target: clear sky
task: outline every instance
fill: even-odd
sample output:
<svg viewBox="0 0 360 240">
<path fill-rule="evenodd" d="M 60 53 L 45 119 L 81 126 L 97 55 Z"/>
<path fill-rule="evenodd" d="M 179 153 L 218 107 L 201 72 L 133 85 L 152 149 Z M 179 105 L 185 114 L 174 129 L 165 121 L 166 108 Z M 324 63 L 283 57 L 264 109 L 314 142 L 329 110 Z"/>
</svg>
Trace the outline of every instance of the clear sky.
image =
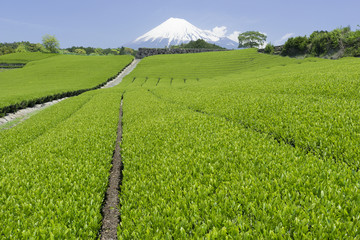
<svg viewBox="0 0 360 240">
<path fill-rule="evenodd" d="M 259 31 L 268 34 L 268 43 L 281 44 L 290 36 L 308 35 L 317 30 L 332 30 L 338 27 L 350 25 L 353 30 L 359 29 L 360 21 L 360 0 L 274 0 L 270 1 L 266 0 L 249 1 L 237 0 L 165 0 L 63 0 L 59 1 L 43 0 L 0 0 L 0 42 L 29 41 L 35 43 L 41 42 L 43 35 L 48 34 L 55 35 L 59 41 L 61 49 L 73 46 L 88 46 L 106 48 L 120 47 L 124 44 L 131 41 L 155 27 L 171 17 L 182 18 L 202 29 L 211 30 L 217 27 L 226 27 L 227 35 L 235 32 L 243 32 L 251 30 Z"/>
</svg>

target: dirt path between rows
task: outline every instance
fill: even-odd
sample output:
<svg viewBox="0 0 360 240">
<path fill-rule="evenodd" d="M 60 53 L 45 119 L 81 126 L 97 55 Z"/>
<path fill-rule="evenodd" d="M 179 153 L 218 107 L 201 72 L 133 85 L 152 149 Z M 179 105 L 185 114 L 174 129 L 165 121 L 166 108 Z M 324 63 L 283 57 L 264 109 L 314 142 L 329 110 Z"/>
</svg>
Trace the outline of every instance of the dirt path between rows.
<svg viewBox="0 0 360 240">
<path fill-rule="evenodd" d="M 0 130 L 3 129 L 7 129 L 15 126 L 27 119 L 34 113 L 45 108 L 55 104 L 67 98 L 62 98 L 64 99 L 53 100 L 55 101 L 47 102 L 42 104 L 38 104 L 33 107 L 24 109 L 22 109 L 14 113 L 10 113 L 8 114 L 4 117 L 0 118 Z M 110 81 L 105 85 L 101 88 L 108 88 L 113 87 L 119 84 L 125 76 L 129 74 L 137 65 L 140 61 L 140 59 L 135 59 L 132 63 L 121 72 L 114 80 Z M 20 121 L 16 121 L 15 120 L 13 124 L 10 122 L 17 119 L 21 119 Z M 3 127 L 2 126 L 6 125 L 7 126 Z"/>
<path fill-rule="evenodd" d="M 112 167 L 110 171 L 109 182 L 108 188 L 105 197 L 105 202 L 102 211 L 103 218 L 101 231 L 100 235 L 102 240 L 108 240 L 113 239 L 113 240 L 117 239 L 117 227 L 120 222 L 119 200 L 120 187 L 122 182 L 122 173 L 123 167 L 120 150 L 121 152 L 120 146 L 122 138 L 122 120 L 123 112 L 122 108 L 123 104 L 123 97 L 122 95 L 120 109 L 118 126 L 116 143 L 114 152 L 113 157 Z"/>
</svg>

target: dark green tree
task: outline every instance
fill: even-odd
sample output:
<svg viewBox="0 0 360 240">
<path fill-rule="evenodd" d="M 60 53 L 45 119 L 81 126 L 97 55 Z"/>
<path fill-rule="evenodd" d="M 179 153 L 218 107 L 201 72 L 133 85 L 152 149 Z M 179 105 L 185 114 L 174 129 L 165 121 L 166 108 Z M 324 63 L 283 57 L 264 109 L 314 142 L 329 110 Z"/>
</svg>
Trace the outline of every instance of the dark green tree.
<svg viewBox="0 0 360 240">
<path fill-rule="evenodd" d="M 221 47 L 214 44 L 209 43 L 202 39 L 199 39 L 195 41 L 191 41 L 188 43 L 184 44 L 184 43 L 177 47 L 177 48 L 181 47 L 180 48 L 200 49 L 214 49 L 223 50 L 225 49 Z"/>
<path fill-rule="evenodd" d="M 243 33 L 242 33 L 238 36 L 239 44 L 238 48 L 251 48 L 258 47 L 262 45 L 263 45 L 267 38 L 267 36 L 266 35 L 256 31 L 248 31 Z"/>
<path fill-rule="evenodd" d="M 299 37 L 289 38 L 285 43 L 281 52 L 281 55 L 286 56 L 292 56 L 303 55 L 307 53 L 307 48 L 309 41 L 307 37 L 305 36 L 297 36 Z"/>
</svg>

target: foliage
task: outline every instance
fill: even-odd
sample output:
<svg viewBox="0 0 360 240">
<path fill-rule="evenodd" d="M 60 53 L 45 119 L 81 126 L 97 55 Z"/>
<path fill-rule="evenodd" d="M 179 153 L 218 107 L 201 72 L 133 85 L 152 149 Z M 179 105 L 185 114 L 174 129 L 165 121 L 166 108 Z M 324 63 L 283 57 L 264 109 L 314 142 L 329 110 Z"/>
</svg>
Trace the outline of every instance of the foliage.
<svg viewBox="0 0 360 240">
<path fill-rule="evenodd" d="M 83 49 L 75 49 L 74 52 L 78 54 L 85 55 L 86 53 L 87 52 Z"/>
<path fill-rule="evenodd" d="M 177 46 L 171 46 L 171 48 L 181 48 L 198 49 L 215 49 L 222 50 L 226 49 L 214 44 L 208 43 L 204 40 L 203 39 L 199 39 L 195 41 L 191 41 L 188 43 L 182 43 L 181 45 Z"/>
<path fill-rule="evenodd" d="M 24 42 L 5 43 L 0 43 L 0 55 L 10 54 L 11 53 L 15 53 L 16 50 L 19 46 L 24 46 L 26 51 L 31 52 L 45 52 L 45 49 L 41 44 L 37 43 L 31 43 L 27 41 L 22 41 Z M 22 48 L 24 47 L 20 47 Z"/>
<path fill-rule="evenodd" d="M 268 43 L 265 48 L 264 51 L 265 53 L 269 54 L 273 54 L 275 49 L 274 45 L 270 43 Z"/>
<path fill-rule="evenodd" d="M 133 56 L 135 55 L 135 51 L 133 49 L 125 47 L 121 47 L 119 54 L 122 55 L 133 55 Z"/>
<path fill-rule="evenodd" d="M 124 132 L 122 144 L 122 152 L 124 167 L 120 198 L 121 204 L 121 224 L 118 229 L 119 239 L 197 239 L 201 238 L 230 239 L 330 239 L 355 238 L 359 235 L 358 220 L 360 209 L 358 203 L 359 161 L 357 157 L 360 153 L 357 121 L 360 117 L 359 94 L 359 59 L 345 59 L 338 61 L 309 58 L 301 60 L 258 54 L 253 49 L 240 51 L 186 55 L 154 56 L 143 59 L 135 70 L 123 80 L 122 86 L 127 90 L 124 96 Z"/>
<path fill-rule="evenodd" d="M 42 60 L 29 62 L 24 68 L 3 72 L 0 73 L 0 108 L 11 105 L 34 99 L 43 98 L 51 95 L 91 88 L 105 82 L 116 74 L 128 64 L 132 61 L 133 57 L 129 56 L 116 56 L 96 57 L 72 55 L 57 55 Z M 48 54 L 42 54 L 46 56 Z"/>
<path fill-rule="evenodd" d="M 60 46 L 59 42 L 55 36 L 53 35 L 45 34 L 42 39 L 43 45 L 46 49 L 47 50 L 52 53 L 58 53 L 59 51 L 59 46 Z"/>
<path fill-rule="evenodd" d="M 0 235 L 6 239 L 96 239 L 102 218 L 101 209 L 106 189 L 115 143 L 121 92 L 110 90 L 102 90 L 89 92 L 80 96 L 68 99 L 42 111 L 14 128 L 0 132 L 0 165 L 1 171 L 0 190 L 0 216 L 1 222 Z"/>
<path fill-rule="evenodd" d="M 116 49 L 111 49 L 111 50 L 110 54 L 115 55 L 119 55 L 120 51 Z"/>
<path fill-rule="evenodd" d="M 283 47 L 281 54 L 285 56 L 293 56 L 302 55 L 306 53 L 307 51 L 308 40 L 306 36 L 303 37 L 299 36 L 298 37 L 290 38 L 287 40 Z"/>
<path fill-rule="evenodd" d="M 251 48 L 258 47 L 264 44 L 267 38 L 268 37 L 264 34 L 256 31 L 249 31 L 239 34 L 238 38 L 239 42 L 239 48 Z"/>
<path fill-rule="evenodd" d="M 355 239 L 359 236 L 360 162 L 359 134 L 360 105 L 358 100 L 360 92 L 360 58 L 346 58 L 336 61 L 315 58 L 295 59 L 257 53 L 255 49 L 194 54 L 152 56 L 143 59 L 136 68 L 114 89 L 92 91 L 46 109 L 13 129 L 0 131 L 0 167 L 2 174 L 0 181 L 0 218 L 4 227 L 0 228 L 0 235 L 7 239 L 87 239 L 96 238 L 101 219 L 100 210 L 106 189 L 114 146 L 121 94 L 125 91 L 123 102 L 123 135 L 121 147 L 123 166 L 120 199 L 121 223 L 118 227 L 118 239 Z M 74 56 L 57 56 L 28 64 L 26 68 L 61 57 L 81 58 L 81 62 L 96 57 Z M 76 71 L 90 71 L 77 63 Z M 69 67 L 58 62 L 57 66 Z M 64 75 L 58 82 L 66 80 Z M 10 92 L 19 91 L 20 86 Z"/>
<path fill-rule="evenodd" d="M 307 38 L 306 36 L 302 37 L 289 38 L 284 46 L 281 54 L 284 56 L 290 56 L 303 55 L 307 54 L 311 56 L 322 57 L 333 57 L 337 58 L 343 56 L 358 56 L 360 47 L 360 30 L 351 31 L 350 27 L 345 27 L 343 28 L 337 28 L 330 32 L 326 31 L 315 31 Z"/>
<path fill-rule="evenodd" d="M 80 47 L 72 46 L 74 47 L 63 49 L 69 52 L 66 53 L 76 53 L 75 50 L 78 49 L 83 49 L 86 53 L 88 55 L 92 55 L 90 56 L 97 55 L 133 55 L 134 57 L 135 53 L 134 50 L 130 48 L 120 47 L 122 48 L 108 48 L 104 49 L 100 48 L 87 47 L 79 46 Z"/>
<path fill-rule="evenodd" d="M 16 53 L 23 53 L 27 52 L 26 48 L 24 44 L 20 44 L 15 50 Z"/>
<path fill-rule="evenodd" d="M 103 50 L 100 48 L 95 48 L 94 53 L 99 55 L 103 55 Z"/>
</svg>

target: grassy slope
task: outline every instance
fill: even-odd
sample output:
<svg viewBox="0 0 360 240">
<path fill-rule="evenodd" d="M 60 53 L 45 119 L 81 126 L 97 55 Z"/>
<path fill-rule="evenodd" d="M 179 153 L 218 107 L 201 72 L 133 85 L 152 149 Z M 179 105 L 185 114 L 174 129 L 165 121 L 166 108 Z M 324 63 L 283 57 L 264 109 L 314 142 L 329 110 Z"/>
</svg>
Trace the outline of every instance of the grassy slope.
<svg viewBox="0 0 360 240">
<path fill-rule="evenodd" d="M 78 56 L 61 55 L 28 63 L 24 68 L 7 71 L 0 73 L 0 107 L 18 103 L 24 100 L 29 100 L 42 97 L 53 94 L 82 89 L 90 88 L 104 82 L 109 78 L 115 75 L 125 67 L 133 58 L 129 56 Z"/>
<path fill-rule="evenodd" d="M 358 121 L 360 116 L 359 89 L 359 59 L 350 58 L 337 61 L 318 59 L 299 60 L 258 54 L 253 50 L 231 52 L 164 56 L 155 56 L 144 59 L 122 84 L 127 90 L 124 100 L 124 129 L 123 146 L 124 176 L 121 194 L 122 218 L 119 235 L 124 238 L 171 238 L 184 239 L 204 237 L 223 238 L 227 235 L 237 238 L 341 238 L 358 235 L 359 208 L 356 203 L 360 198 L 358 189 L 359 175 Z"/>
</svg>

